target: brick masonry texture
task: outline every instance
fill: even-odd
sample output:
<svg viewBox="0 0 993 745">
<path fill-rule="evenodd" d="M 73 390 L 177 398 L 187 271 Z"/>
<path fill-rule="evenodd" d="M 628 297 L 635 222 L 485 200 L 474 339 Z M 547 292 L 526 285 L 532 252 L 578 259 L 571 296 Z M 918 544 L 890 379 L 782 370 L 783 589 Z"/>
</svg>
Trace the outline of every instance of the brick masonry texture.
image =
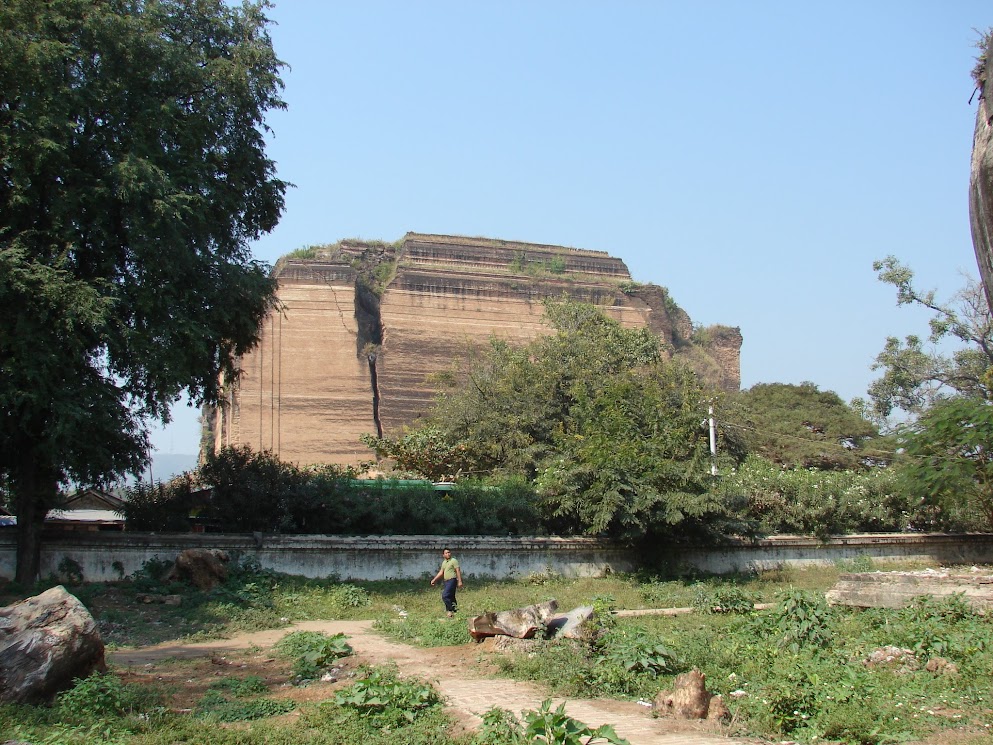
<svg viewBox="0 0 993 745">
<path fill-rule="evenodd" d="M 283 460 L 304 464 L 329 463 L 356 464 L 372 457 L 359 438 L 364 434 L 396 435 L 429 409 L 436 390 L 431 376 L 449 369 L 454 361 L 496 337 L 521 345 L 548 331 L 543 322 L 543 299 L 563 297 L 594 304 L 626 327 L 649 327 L 660 336 L 672 356 L 683 358 L 709 382 L 728 391 L 740 387 L 740 330 L 720 325 L 695 333 L 690 317 L 671 300 L 664 288 L 634 283 L 624 262 L 603 252 L 487 239 L 410 233 L 395 244 L 345 242 L 277 263 L 279 309 L 266 318 L 258 347 L 239 361 L 241 377 L 227 388 L 225 403 L 214 412 L 213 447 L 248 445 L 257 450 L 269 449 Z"/>
</svg>

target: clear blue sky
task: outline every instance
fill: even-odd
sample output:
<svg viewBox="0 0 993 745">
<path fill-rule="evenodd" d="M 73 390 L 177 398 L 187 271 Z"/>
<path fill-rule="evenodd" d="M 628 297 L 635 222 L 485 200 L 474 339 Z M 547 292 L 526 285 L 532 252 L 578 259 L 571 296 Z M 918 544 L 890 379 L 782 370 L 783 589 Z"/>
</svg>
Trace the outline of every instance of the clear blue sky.
<svg viewBox="0 0 993 745">
<path fill-rule="evenodd" d="M 394 240 L 411 231 L 493 237 L 604 250 L 625 260 L 635 280 L 664 285 L 697 323 L 740 326 L 742 383 L 811 381 L 848 399 L 863 394 L 875 375 L 869 368 L 888 335 L 927 334 L 926 314 L 896 307 L 894 290 L 876 280 L 871 262 L 892 253 L 915 269 L 920 284 L 948 298 L 976 268 L 968 226 L 967 190 L 975 104 L 969 105 L 978 31 L 993 25 L 990 0 L 808 3 L 798 2 L 338 2 L 279 0 L 271 11 L 273 46 L 289 67 L 284 71 L 286 111 L 271 113 L 271 152 L 281 178 L 292 183 L 281 225 L 253 247 L 257 258 L 270 263 L 293 248 L 351 237 Z M 160 452 L 195 453 L 198 439 L 194 412 L 179 406 L 174 426 L 152 433 Z"/>
</svg>

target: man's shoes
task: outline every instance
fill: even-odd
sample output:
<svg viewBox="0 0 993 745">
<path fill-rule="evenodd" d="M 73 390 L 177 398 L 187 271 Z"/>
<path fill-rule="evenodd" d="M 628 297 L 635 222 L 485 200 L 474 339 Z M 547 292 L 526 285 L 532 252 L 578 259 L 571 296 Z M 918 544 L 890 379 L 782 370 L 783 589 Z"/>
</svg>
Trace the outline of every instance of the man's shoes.
<svg viewBox="0 0 993 745">
<path fill-rule="evenodd" d="M 448 618 L 453 618 L 455 614 L 451 611 L 450 611 L 446 613 Z"/>
</svg>

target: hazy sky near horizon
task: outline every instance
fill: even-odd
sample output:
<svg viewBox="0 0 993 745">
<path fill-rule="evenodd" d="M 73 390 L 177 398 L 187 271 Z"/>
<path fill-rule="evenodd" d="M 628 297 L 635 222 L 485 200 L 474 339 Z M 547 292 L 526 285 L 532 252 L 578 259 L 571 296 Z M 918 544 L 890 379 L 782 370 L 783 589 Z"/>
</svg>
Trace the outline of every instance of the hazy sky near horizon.
<svg viewBox="0 0 993 745">
<path fill-rule="evenodd" d="M 270 150 L 281 178 L 292 183 L 280 226 L 253 246 L 256 258 L 270 263 L 295 248 L 349 238 L 396 240 L 408 231 L 479 236 L 603 250 L 624 260 L 635 280 L 663 285 L 696 323 L 740 326 L 742 383 L 811 381 L 848 399 L 864 394 L 875 373 L 869 368 L 888 336 L 927 335 L 927 314 L 896 305 L 894 288 L 878 282 L 871 263 L 892 253 L 914 269 L 920 285 L 946 299 L 963 285 L 962 272 L 978 275 L 969 232 L 967 192 L 976 103 L 969 104 L 979 31 L 993 25 L 993 8 L 987 0 L 811 3 L 714 0 L 707 2 L 334 2 L 278 0 L 270 12 L 274 48 L 288 66 L 284 72 L 286 110 L 270 113 Z M 197 452 L 196 412 L 179 405 L 173 425 L 153 431 L 153 445 L 162 453 Z"/>
</svg>

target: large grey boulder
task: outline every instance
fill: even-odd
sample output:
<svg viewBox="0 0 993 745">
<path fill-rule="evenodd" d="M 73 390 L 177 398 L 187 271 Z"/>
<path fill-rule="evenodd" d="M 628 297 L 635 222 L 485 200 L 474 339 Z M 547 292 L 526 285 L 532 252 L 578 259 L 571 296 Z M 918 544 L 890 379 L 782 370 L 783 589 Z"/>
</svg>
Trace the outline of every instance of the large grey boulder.
<svg viewBox="0 0 993 745">
<path fill-rule="evenodd" d="M 469 632 L 474 640 L 479 641 L 485 637 L 501 635 L 522 639 L 529 639 L 540 629 L 544 628 L 548 620 L 554 616 L 558 603 L 554 599 L 546 602 L 506 611 L 488 612 L 469 620 Z"/>
<path fill-rule="evenodd" d="M 48 701 L 59 691 L 71 687 L 75 678 L 84 678 L 96 671 L 105 671 L 104 644 L 93 617 L 81 602 L 59 585 L 38 595 L 0 609 L 0 702 L 37 703 Z"/>
</svg>

